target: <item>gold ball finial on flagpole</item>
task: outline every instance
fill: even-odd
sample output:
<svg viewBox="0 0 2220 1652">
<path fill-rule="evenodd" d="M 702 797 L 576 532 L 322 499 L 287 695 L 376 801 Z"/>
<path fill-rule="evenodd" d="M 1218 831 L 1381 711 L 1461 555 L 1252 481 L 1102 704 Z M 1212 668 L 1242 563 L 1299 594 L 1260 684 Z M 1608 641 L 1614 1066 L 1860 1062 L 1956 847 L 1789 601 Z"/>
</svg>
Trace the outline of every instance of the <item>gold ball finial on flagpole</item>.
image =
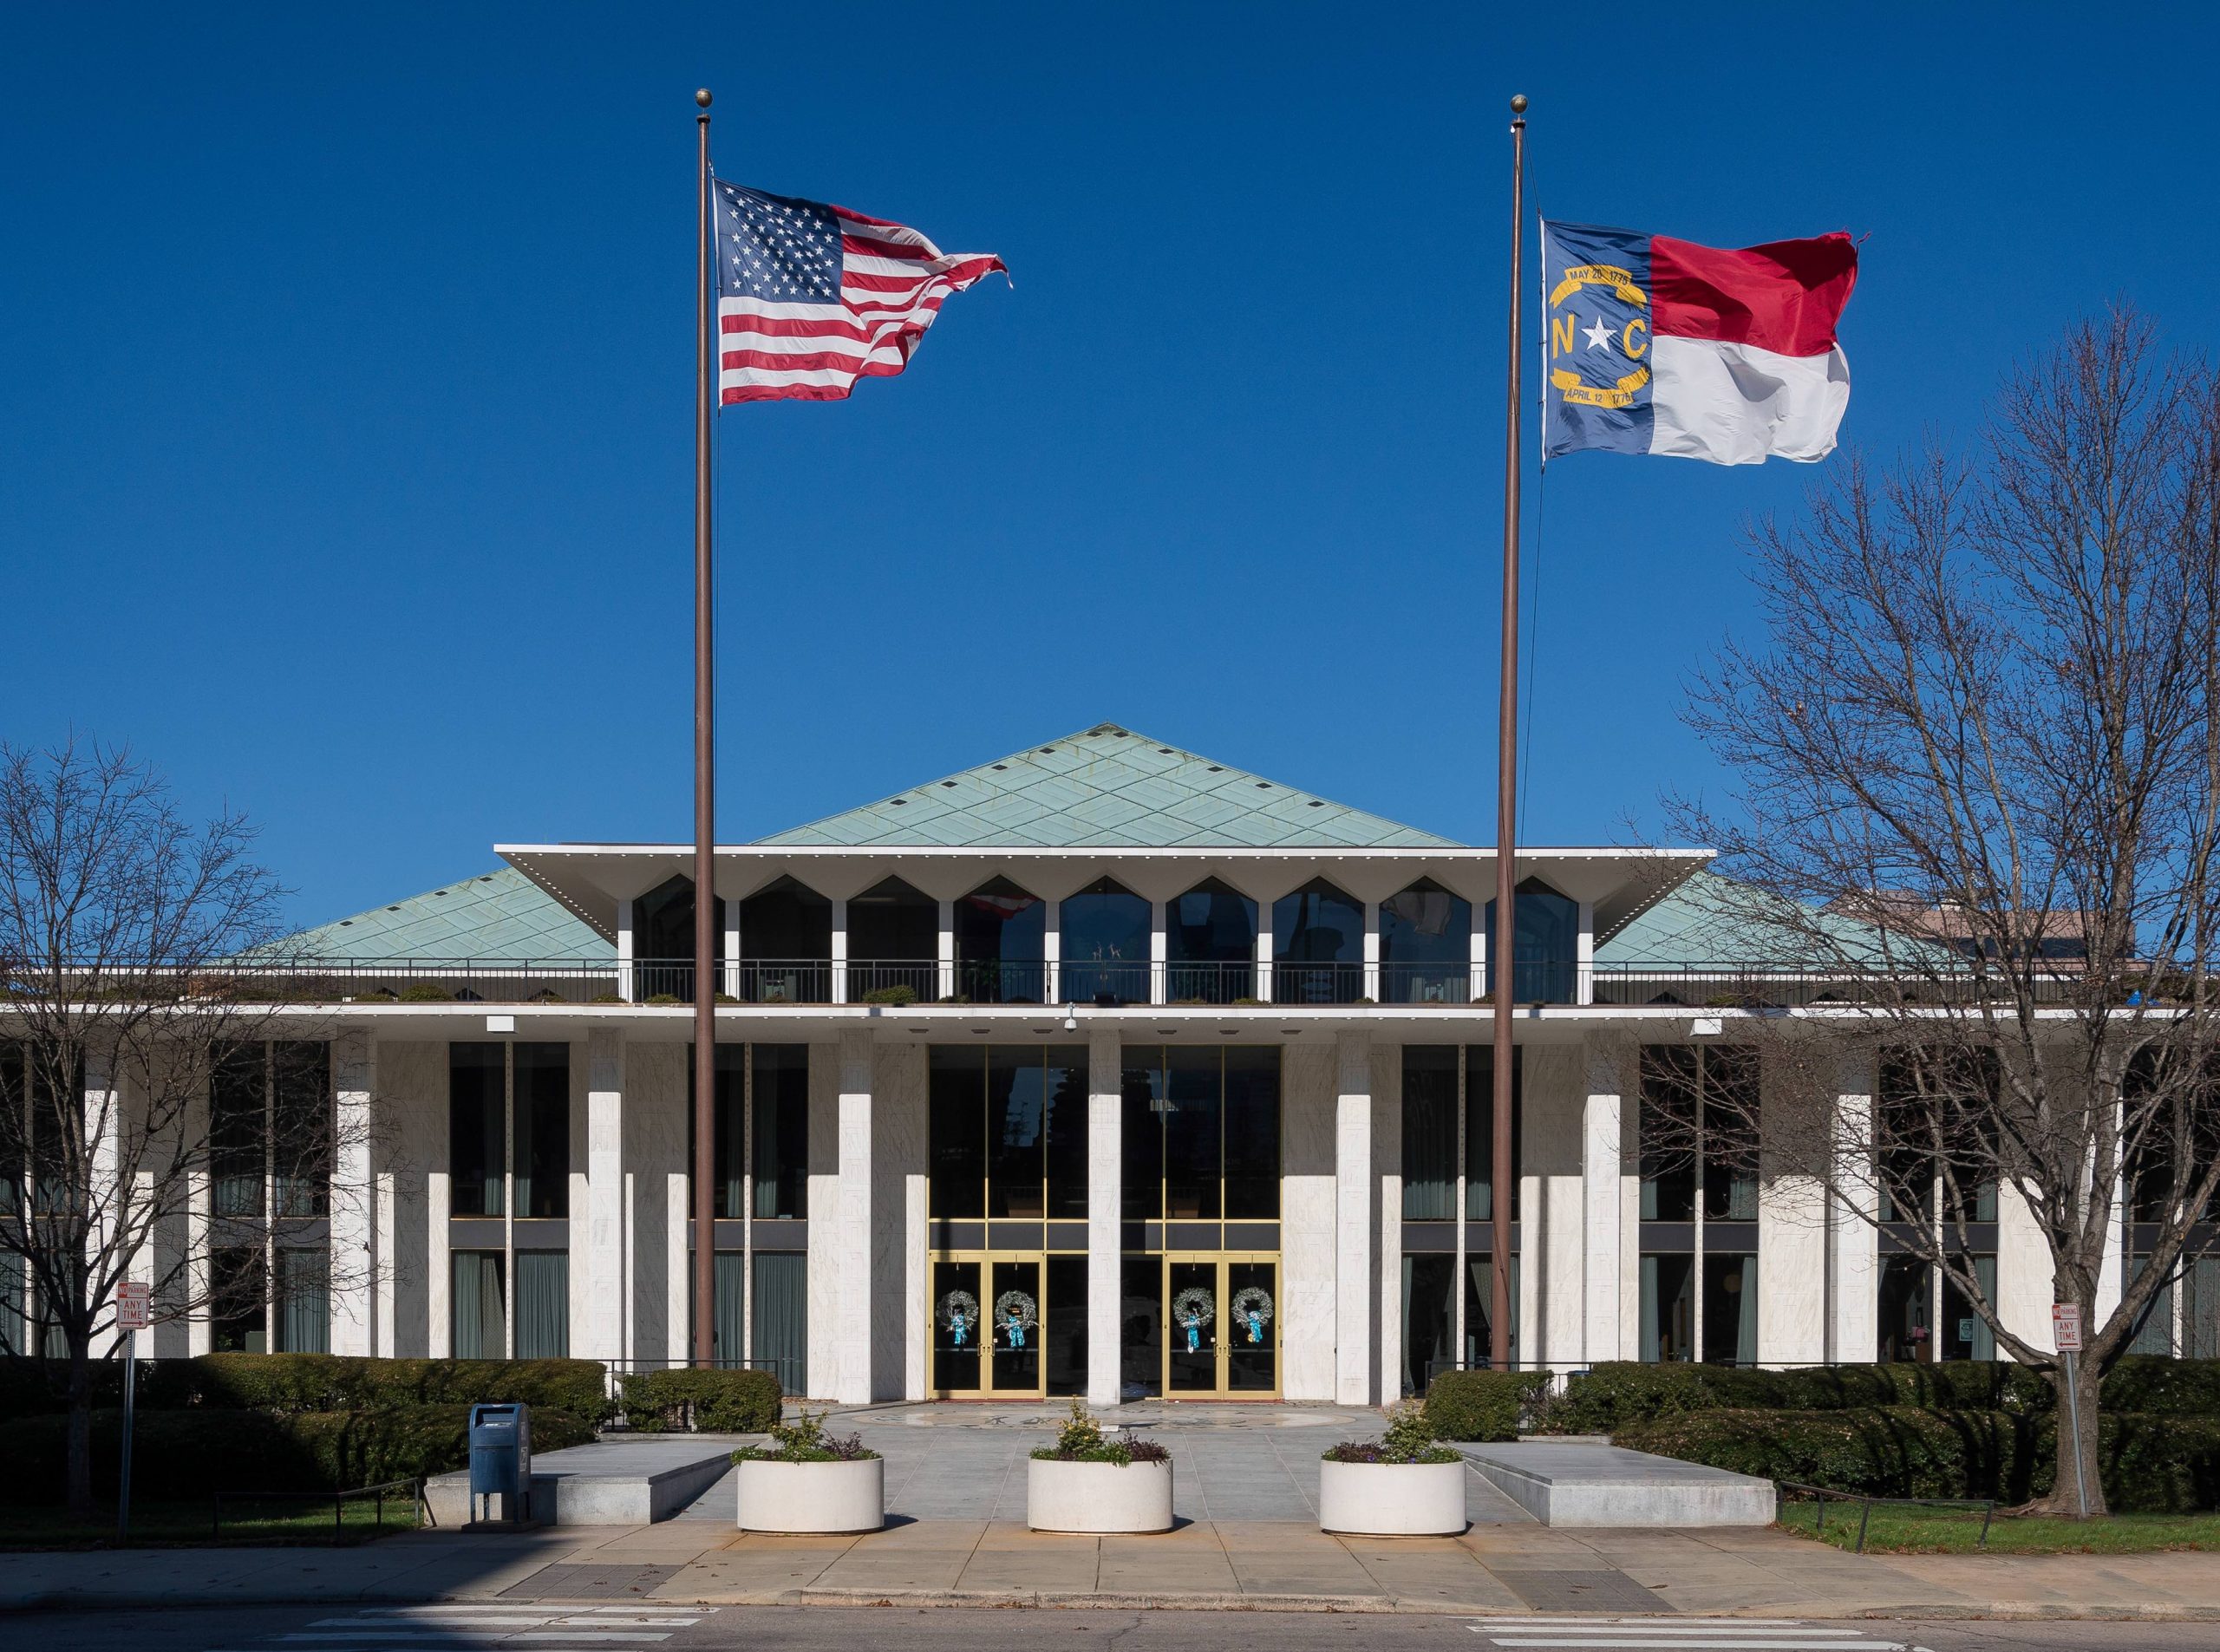
<svg viewBox="0 0 2220 1652">
<path fill-rule="evenodd" d="M 712 95 L 707 88 L 698 88 L 694 95 L 695 101 L 699 108 L 706 109 L 710 107 L 712 101 Z"/>
<path fill-rule="evenodd" d="M 1514 95 L 1511 100 L 1511 110 L 1515 116 L 1524 114 L 1527 109 L 1529 101 L 1525 95 Z"/>
</svg>

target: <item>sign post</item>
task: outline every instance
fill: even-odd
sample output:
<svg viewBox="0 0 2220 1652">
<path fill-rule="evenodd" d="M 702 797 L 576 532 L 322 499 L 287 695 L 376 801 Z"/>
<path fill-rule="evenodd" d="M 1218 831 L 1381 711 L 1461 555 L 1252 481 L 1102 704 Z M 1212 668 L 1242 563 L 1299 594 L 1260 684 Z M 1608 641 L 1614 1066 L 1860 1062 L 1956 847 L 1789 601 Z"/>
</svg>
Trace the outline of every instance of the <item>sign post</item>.
<svg viewBox="0 0 2220 1652">
<path fill-rule="evenodd" d="M 117 1284 L 114 1307 L 117 1329 L 123 1332 L 125 1342 L 125 1376 L 118 1503 L 118 1543 L 127 1540 L 135 1394 L 135 1348 L 137 1333 L 150 1324 L 151 1286 L 146 1283 L 126 1280 Z"/>
<path fill-rule="evenodd" d="M 2075 1484 L 2080 1518 L 2087 1518 L 2088 1506 L 2078 1413 L 2077 1357 L 2083 1346 L 2081 1311 L 2079 1303 L 2056 1303 L 2052 1309 L 2054 1345 L 2063 1361 L 2069 1425 L 2073 1432 Z"/>
</svg>

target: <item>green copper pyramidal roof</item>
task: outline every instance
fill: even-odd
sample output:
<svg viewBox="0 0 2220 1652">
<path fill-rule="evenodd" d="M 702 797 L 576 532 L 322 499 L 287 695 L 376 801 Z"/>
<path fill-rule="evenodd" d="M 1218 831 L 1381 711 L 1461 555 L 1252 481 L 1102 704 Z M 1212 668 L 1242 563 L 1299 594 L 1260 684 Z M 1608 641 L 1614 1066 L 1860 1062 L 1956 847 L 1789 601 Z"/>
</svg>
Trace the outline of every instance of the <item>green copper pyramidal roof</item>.
<svg viewBox="0 0 2220 1652">
<path fill-rule="evenodd" d="M 409 959 L 435 962 L 508 963 L 581 961 L 614 957 L 611 944 L 513 867 L 503 868 L 305 931 L 286 944 L 297 955 L 333 962 Z"/>
<path fill-rule="evenodd" d="M 1257 848 L 1458 847 L 1453 840 L 1386 819 L 1175 748 L 1117 725 L 1104 723 L 857 808 L 760 839 L 763 845 L 949 847 L 1254 847 Z"/>
</svg>

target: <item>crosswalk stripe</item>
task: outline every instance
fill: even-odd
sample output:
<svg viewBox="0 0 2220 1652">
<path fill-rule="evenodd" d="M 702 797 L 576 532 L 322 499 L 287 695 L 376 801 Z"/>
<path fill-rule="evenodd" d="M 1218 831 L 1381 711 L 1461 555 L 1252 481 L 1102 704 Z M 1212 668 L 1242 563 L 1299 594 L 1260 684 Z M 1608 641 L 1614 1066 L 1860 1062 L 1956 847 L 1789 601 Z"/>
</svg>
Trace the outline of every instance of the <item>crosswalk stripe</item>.
<svg viewBox="0 0 2220 1652">
<path fill-rule="evenodd" d="M 1578 1629 L 1604 1627 L 1669 1631 L 1690 1629 L 1714 1629 L 1753 1631 L 1784 1629 L 1805 1634 L 1856 1636 L 1863 1632 L 1851 1629 L 1806 1625 L 1799 1621 L 1751 1618 L 1711 1618 L 1676 1616 L 1670 1617 L 1615 1617 L 1585 1615 L 1572 1616 L 1563 1615 L 1483 1619 L 1470 1626 L 1477 1632 L 1497 1629 L 1535 1628 Z"/>
</svg>

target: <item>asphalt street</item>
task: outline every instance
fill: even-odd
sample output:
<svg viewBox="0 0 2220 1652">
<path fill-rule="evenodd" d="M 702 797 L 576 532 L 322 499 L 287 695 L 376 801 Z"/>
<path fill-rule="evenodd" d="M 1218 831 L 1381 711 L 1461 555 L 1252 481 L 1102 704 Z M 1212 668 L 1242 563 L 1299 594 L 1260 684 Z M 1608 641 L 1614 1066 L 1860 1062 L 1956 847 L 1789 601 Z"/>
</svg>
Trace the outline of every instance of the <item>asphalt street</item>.
<svg viewBox="0 0 2220 1652">
<path fill-rule="evenodd" d="M 1753 1619 L 1429 1616 L 1397 1615 L 936 1608 L 688 1607 L 647 1603 L 577 1607 L 505 1600 L 501 1603 L 353 1609 L 285 1607 L 23 1614 L 0 1617 L 0 1644 L 23 1652 L 590 1652 L 745 1649 L 747 1652 L 855 1652 L 856 1649 L 899 1646 L 905 1652 L 1043 1652 L 1043 1649 L 1137 1652 L 1209 1647 L 1212 1652 L 1329 1652 L 1334 1649 L 1542 1652 L 1550 1648 L 1638 1652 L 1652 1647 L 1685 1652 L 2208 1652 L 2220 1639 L 2220 1625 L 2076 1623 L 1805 1623 Z"/>
</svg>

